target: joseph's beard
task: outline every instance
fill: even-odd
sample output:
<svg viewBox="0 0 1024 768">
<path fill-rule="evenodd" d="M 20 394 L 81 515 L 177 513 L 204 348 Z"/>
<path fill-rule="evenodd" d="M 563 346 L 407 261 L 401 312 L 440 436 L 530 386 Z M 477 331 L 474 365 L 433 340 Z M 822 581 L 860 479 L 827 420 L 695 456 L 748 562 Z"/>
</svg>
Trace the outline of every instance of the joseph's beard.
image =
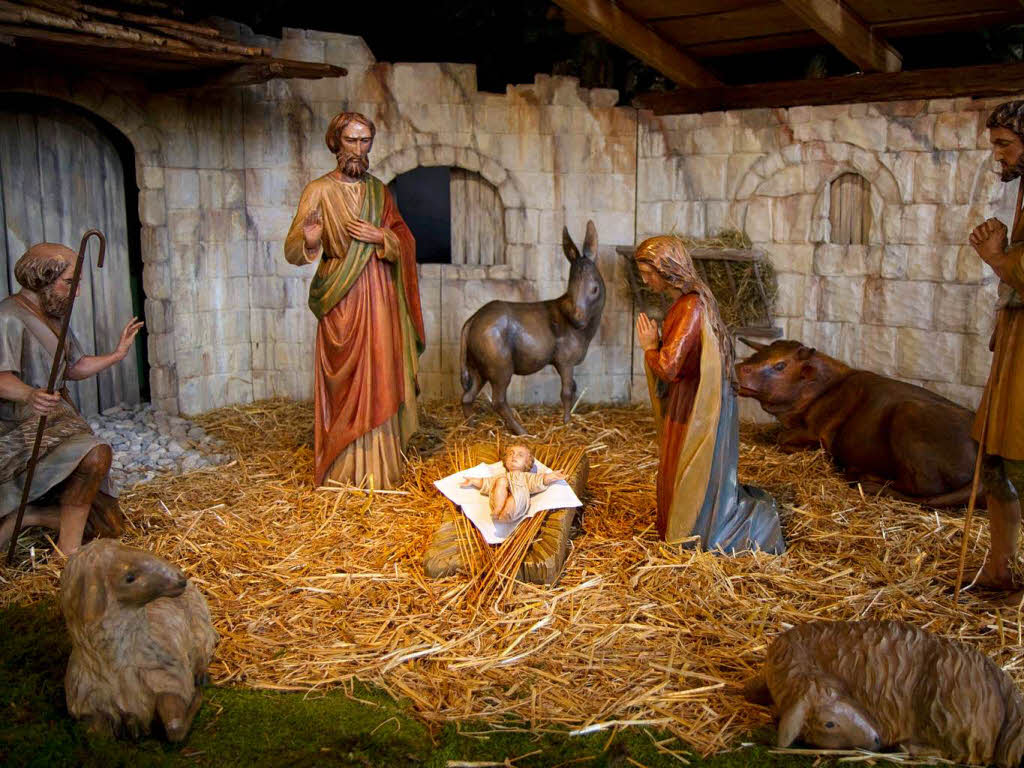
<svg viewBox="0 0 1024 768">
<path fill-rule="evenodd" d="M 368 171 L 369 164 L 368 156 L 363 156 L 344 153 L 339 153 L 338 158 L 338 163 L 343 173 L 351 178 L 359 178 Z"/>
<path fill-rule="evenodd" d="M 999 164 L 1000 176 L 1002 182 L 1009 182 L 1024 175 L 1024 155 L 1022 155 L 1014 166 L 1007 166 L 1001 163 Z"/>
<path fill-rule="evenodd" d="M 70 296 L 61 296 L 56 293 L 51 285 L 39 291 L 40 305 L 46 315 L 56 318 L 62 318 L 66 313 L 70 305 Z"/>
</svg>

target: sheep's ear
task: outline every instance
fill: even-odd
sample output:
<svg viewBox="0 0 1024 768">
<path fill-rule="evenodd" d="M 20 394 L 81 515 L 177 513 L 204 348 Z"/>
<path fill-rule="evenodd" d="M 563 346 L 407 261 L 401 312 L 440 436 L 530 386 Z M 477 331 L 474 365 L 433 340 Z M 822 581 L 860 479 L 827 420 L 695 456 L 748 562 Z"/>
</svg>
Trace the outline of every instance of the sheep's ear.
<svg viewBox="0 0 1024 768">
<path fill-rule="evenodd" d="M 809 703 L 806 697 L 802 697 L 781 713 L 778 727 L 777 744 L 779 748 L 788 748 L 799 735 L 804 725 L 809 709 Z"/>
<path fill-rule="evenodd" d="M 77 610 L 83 622 L 88 623 L 94 621 L 102 616 L 106 605 L 106 590 L 102 576 L 94 569 L 82 568 L 74 585 L 73 596 Z"/>
</svg>

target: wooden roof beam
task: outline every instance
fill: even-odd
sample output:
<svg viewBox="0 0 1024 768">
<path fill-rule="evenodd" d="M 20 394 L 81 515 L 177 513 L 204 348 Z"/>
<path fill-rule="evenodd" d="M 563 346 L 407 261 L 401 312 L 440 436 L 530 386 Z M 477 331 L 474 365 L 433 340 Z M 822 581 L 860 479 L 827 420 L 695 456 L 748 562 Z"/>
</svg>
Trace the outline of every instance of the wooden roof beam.
<svg viewBox="0 0 1024 768">
<path fill-rule="evenodd" d="M 843 55 L 865 72 L 898 72 L 902 67 L 902 56 L 890 45 L 872 32 L 870 28 L 840 0 L 783 0 L 784 4 L 824 38 Z"/>
<path fill-rule="evenodd" d="M 1016 63 L 954 68 L 943 68 L 764 83 L 696 89 L 678 89 L 672 92 L 643 94 L 633 101 L 637 106 L 654 110 L 657 115 L 695 113 L 744 109 L 893 101 L 902 100 L 968 97 L 1018 96 L 1024 92 L 1024 63 Z"/>
<path fill-rule="evenodd" d="M 680 86 L 700 88 L 723 85 L 720 81 L 697 62 L 630 15 L 608 0 L 553 0 L 556 4 L 600 33 L 613 43 L 624 49 L 661 73 Z"/>
</svg>

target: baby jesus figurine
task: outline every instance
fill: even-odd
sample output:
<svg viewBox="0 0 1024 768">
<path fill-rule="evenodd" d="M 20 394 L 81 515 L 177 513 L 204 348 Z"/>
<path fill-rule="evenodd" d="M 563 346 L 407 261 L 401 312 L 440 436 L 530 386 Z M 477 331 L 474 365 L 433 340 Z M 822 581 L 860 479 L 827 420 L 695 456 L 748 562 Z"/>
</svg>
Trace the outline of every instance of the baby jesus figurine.
<svg viewBox="0 0 1024 768">
<path fill-rule="evenodd" d="M 533 455 L 527 446 L 520 444 L 514 444 L 507 447 L 503 461 L 505 472 L 488 478 L 463 477 L 462 487 L 477 487 L 483 495 L 488 495 L 492 519 L 499 522 L 514 522 L 524 517 L 529 509 L 531 495 L 542 491 L 554 482 L 567 479 L 562 472 L 534 473 L 530 471 L 534 462 Z"/>
</svg>

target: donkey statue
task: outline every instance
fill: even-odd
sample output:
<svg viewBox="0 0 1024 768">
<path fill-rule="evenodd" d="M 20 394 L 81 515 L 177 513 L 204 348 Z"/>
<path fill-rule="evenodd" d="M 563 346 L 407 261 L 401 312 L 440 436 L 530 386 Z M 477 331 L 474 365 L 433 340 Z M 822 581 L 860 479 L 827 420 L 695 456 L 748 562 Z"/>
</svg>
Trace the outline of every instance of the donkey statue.
<svg viewBox="0 0 1024 768">
<path fill-rule="evenodd" d="M 466 419 L 472 415 L 474 401 L 485 382 L 490 382 L 493 407 L 513 434 L 522 435 L 525 431 L 506 401 L 506 391 L 513 374 L 528 375 L 537 372 L 549 364 L 553 365 L 561 377 L 561 401 L 564 412 L 563 422 L 568 423 L 576 391 L 573 370 L 584 358 L 599 325 L 605 300 L 605 284 L 595 263 L 598 245 L 596 229 L 592 221 L 588 221 L 582 256 L 567 231 L 563 229 L 563 251 L 571 266 L 566 292 L 558 298 L 534 302 L 491 301 L 475 312 L 462 327 L 460 343 L 462 402 Z"/>
</svg>

